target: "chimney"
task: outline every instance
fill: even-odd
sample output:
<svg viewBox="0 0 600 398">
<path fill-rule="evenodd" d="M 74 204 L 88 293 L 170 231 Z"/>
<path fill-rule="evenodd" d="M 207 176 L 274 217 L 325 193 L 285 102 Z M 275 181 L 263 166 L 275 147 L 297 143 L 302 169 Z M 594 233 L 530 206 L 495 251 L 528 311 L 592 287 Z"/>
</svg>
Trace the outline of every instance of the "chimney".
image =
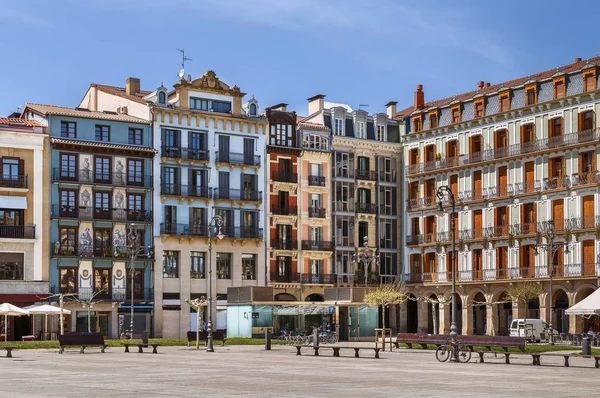
<svg viewBox="0 0 600 398">
<path fill-rule="evenodd" d="M 577 57 L 576 59 L 575 57 L 574 63 L 578 63 L 582 61 L 582 58 Z"/>
<path fill-rule="evenodd" d="M 140 80 L 141 79 L 137 78 L 130 77 L 126 79 L 126 94 L 131 95 L 135 95 L 135 94 L 140 92 Z"/>
<path fill-rule="evenodd" d="M 484 87 L 484 81 L 479 81 L 478 84 L 477 83 L 479 89 L 480 89 Z"/>
<path fill-rule="evenodd" d="M 486 82 L 484 86 L 484 87 L 488 88 L 486 87 L 490 87 L 490 83 L 488 82 Z"/>
<path fill-rule="evenodd" d="M 314 96 L 307 99 L 308 103 L 308 114 L 310 115 L 319 111 L 323 110 L 324 106 L 324 101 L 325 95 L 319 94 Z"/>
<path fill-rule="evenodd" d="M 271 107 L 270 108 L 270 109 L 278 111 L 287 112 L 287 108 L 288 104 L 284 103 L 280 103 L 275 105 Z"/>
<path fill-rule="evenodd" d="M 423 86 L 419 83 L 416 87 L 416 91 L 414 94 L 414 109 L 420 109 L 424 108 L 424 94 L 422 90 Z"/>
<path fill-rule="evenodd" d="M 397 112 L 397 111 L 396 107 L 398 102 L 394 101 L 390 101 L 384 106 L 386 106 L 386 110 L 387 116 L 391 119 L 393 119 L 395 116 Z"/>
</svg>

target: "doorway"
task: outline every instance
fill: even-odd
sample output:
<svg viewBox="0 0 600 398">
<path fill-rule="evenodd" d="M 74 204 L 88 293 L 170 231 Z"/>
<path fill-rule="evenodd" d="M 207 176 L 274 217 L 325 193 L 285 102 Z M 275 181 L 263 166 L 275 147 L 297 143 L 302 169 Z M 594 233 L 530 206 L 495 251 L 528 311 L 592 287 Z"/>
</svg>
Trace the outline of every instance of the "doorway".
<svg viewBox="0 0 600 398">
<path fill-rule="evenodd" d="M 339 337 L 340 341 L 348 341 L 348 334 L 349 330 L 348 326 L 348 307 L 339 307 Z"/>
</svg>

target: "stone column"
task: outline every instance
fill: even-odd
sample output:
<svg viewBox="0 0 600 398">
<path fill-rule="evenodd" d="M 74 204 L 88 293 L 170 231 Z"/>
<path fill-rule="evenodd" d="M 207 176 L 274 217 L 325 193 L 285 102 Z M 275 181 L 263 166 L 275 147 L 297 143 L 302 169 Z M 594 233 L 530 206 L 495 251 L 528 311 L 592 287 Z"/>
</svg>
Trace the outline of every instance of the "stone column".
<svg viewBox="0 0 600 398">
<path fill-rule="evenodd" d="M 417 302 L 417 309 L 418 313 L 417 318 L 417 333 L 428 333 L 428 303 L 422 299 Z"/>
<path fill-rule="evenodd" d="M 526 306 L 523 302 L 517 301 L 513 301 L 512 306 L 513 304 L 513 319 L 520 319 L 525 318 L 526 312 Z"/>
<path fill-rule="evenodd" d="M 438 313 L 439 325 L 439 329 L 438 334 L 449 334 L 450 330 L 450 320 L 451 316 L 450 313 L 451 303 L 449 302 L 445 304 L 440 303 L 438 307 L 439 307 Z"/>
<path fill-rule="evenodd" d="M 397 307 L 399 307 L 398 312 L 399 312 L 398 327 L 399 333 L 407 333 L 407 302 L 404 302 Z"/>
<path fill-rule="evenodd" d="M 460 333 L 464 335 L 468 335 L 473 334 L 473 307 L 469 301 L 468 296 L 464 296 L 460 296 L 462 303 L 462 330 Z"/>
<path fill-rule="evenodd" d="M 498 314 L 498 304 L 493 305 L 486 305 L 486 327 L 485 334 L 491 336 L 497 336 L 498 334 L 499 321 Z M 492 295 L 486 295 L 486 302 L 490 303 L 493 299 Z"/>
<path fill-rule="evenodd" d="M 581 333 L 582 331 L 582 323 L 581 318 L 576 315 L 568 315 L 569 317 L 569 333 Z M 576 292 L 570 292 L 567 294 L 569 301 L 569 307 L 573 305 L 574 305 L 575 301 Z"/>
<path fill-rule="evenodd" d="M 549 324 L 550 322 L 550 296 L 548 292 L 544 292 L 539 295 L 540 311 L 540 319 L 545 322 Z"/>
</svg>

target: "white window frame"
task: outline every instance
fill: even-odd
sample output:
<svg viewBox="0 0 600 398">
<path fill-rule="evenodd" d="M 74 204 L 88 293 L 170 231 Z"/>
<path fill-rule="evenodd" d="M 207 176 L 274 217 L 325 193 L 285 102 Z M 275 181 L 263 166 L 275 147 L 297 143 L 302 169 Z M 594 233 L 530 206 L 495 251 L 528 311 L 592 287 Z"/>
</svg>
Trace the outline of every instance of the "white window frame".
<svg viewBox="0 0 600 398">
<path fill-rule="evenodd" d="M 387 141 L 387 130 L 385 125 L 379 124 L 381 125 L 377 125 L 377 140 L 380 141 Z"/>
<path fill-rule="evenodd" d="M 355 124 L 357 124 L 357 129 L 356 127 L 357 133 L 357 138 L 361 138 L 362 139 L 366 138 L 365 131 L 365 123 L 361 121 L 359 121 Z"/>
<path fill-rule="evenodd" d="M 340 136 L 338 135 L 343 135 L 344 126 L 343 121 L 343 119 L 340 119 L 336 118 L 335 121 L 335 129 L 334 134 Z"/>
</svg>

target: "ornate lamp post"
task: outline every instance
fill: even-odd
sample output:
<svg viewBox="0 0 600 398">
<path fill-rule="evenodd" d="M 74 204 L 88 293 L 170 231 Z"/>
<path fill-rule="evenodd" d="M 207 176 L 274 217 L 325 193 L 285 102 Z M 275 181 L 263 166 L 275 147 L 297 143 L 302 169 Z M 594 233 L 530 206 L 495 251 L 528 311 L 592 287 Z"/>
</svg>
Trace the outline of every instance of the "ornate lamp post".
<svg viewBox="0 0 600 398">
<path fill-rule="evenodd" d="M 569 247 L 568 242 L 563 242 L 555 243 L 556 233 L 555 225 L 553 220 L 538 223 L 537 230 L 538 237 L 544 237 L 547 243 L 545 244 L 537 244 L 535 248 L 535 254 L 538 255 L 540 250 L 546 250 L 548 262 L 549 284 L 550 314 L 550 318 L 548 323 L 549 329 L 549 341 L 550 345 L 554 345 L 553 336 L 553 316 L 554 310 L 552 294 L 553 276 L 554 269 L 553 268 L 554 256 L 561 248 L 565 247 L 565 253 L 569 253 Z"/>
<path fill-rule="evenodd" d="M 437 190 L 436 195 L 438 199 L 438 210 L 440 214 L 445 214 L 445 211 L 443 207 L 443 201 L 448 197 L 451 203 L 451 222 L 452 244 L 452 251 L 451 262 L 452 268 L 451 272 L 452 286 L 451 309 L 451 316 L 450 337 L 452 341 L 456 343 L 458 333 L 455 320 L 456 318 L 456 293 L 455 262 L 456 237 L 455 234 L 455 197 L 449 186 L 440 186 Z"/>
<path fill-rule="evenodd" d="M 211 237 L 212 239 L 211 226 L 216 223 L 217 229 L 217 233 L 216 237 L 220 240 L 224 238 L 222 232 L 223 218 L 219 215 L 215 215 L 208 224 L 208 243 L 209 259 L 208 263 L 209 267 L 209 273 L 208 282 L 209 286 L 208 305 L 207 335 L 207 345 L 206 352 L 214 352 L 213 343 L 213 339 L 212 332 L 213 334 L 212 320 L 213 316 L 212 311 L 213 302 L 212 304 L 212 248 Z"/>
<path fill-rule="evenodd" d="M 358 248 L 358 254 L 354 254 L 354 262 L 356 263 L 363 262 L 364 278 L 365 284 L 365 288 L 368 287 L 368 271 L 367 267 L 370 266 L 371 262 L 375 259 L 377 266 L 379 263 L 379 255 L 376 248 L 373 252 L 369 247 L 368 240 L 368 236 L 364 236 L 363 245 L 361 248 Z"/>
</svg>

